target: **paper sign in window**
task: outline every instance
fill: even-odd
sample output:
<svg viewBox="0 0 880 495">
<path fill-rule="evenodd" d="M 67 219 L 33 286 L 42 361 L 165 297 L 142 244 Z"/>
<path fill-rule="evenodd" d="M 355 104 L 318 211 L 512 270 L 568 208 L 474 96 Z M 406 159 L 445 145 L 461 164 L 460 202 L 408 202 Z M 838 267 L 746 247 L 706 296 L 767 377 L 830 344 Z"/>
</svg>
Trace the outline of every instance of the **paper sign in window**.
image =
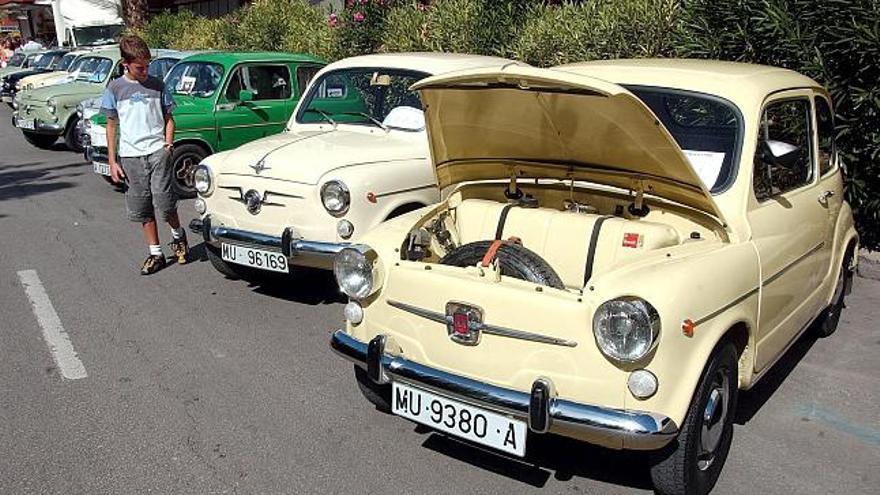
<svg viewBox="0 0 880 495">
<path fill-rule="evenodd" d="M 699 177 L 702 181 L 707 189 L 711 189 L 716 182 L 720 174 L 723 162 L 725 157 L 725 153 L 708 151 L 683 150 L 684 155 L 686 156 Z"/>
</svg>

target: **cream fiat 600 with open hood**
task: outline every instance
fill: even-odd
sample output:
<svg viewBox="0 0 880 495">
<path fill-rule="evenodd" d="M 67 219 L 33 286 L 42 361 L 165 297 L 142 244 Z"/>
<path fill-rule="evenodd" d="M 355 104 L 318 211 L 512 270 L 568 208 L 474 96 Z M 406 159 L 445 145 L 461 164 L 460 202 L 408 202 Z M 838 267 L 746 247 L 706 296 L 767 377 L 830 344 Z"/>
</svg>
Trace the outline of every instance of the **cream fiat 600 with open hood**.
<svg viewBox="0 0 880 495">
<path fill-rule="evenodd" d="M 452 54 L 411 53 L 370 55 L 345 59 L 329 65 L 316 74 L 305 91 L 284 132 L 205 159 L 195 172 L 195 186 L 199 194 L 195 205 L 200 217 L 190 226 L 204 236 L 210 261 L 219 271 L 232 279 L 257 269 L 288 273 L 293 265 L 331 269 L 334 255 L 369 229 L 387 219 L 439 201 L 440 197 L 431 165 L 421 101 L 411 85 L 426 77 L 439 73 L 511 62 L 500 58 Z M 240 108 L 218 109 L 224 111 L 260 111 L 259 94 L 244 85 Z M 257 125 L 250 132 L 261 132 Z"/>
<path fill-rule="evenodd" d="M 516 456 L 528 455 L 529 436 L 549 432 L 612 448 L 650 451 L 652 479 L 659 493 L 704 494 L 714 486 L 730 446 L 738 390 L 751 388 L 806 328 L 825 336 L 835 330 L 851 282 L 858 242 L 849 205 L 844 201 L 828 93 L 810 78 L 778 68 L 706 61 L 646 60 L 583 63 L 546 69 L 506 65 L 439 76 L 417 83 L 425 107 L 432 158 L 444 201 L 382 224 L 337 255 L 334 268 L 338 283 L 351 299 L 345 308 L 346 328 L 333 333 L 330 347 L 354 363 L 357 382 L 365 396 L 378 407 L 455 436 Z"/>
</svg>

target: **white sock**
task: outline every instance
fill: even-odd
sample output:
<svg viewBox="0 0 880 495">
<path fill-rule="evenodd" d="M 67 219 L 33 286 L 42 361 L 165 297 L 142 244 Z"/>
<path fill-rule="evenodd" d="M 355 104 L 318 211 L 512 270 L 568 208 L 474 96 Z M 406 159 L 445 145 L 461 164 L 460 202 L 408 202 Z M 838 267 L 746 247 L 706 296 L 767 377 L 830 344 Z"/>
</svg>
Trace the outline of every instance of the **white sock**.
<svg viewBox="0 0 880 495">
<path fill-rule="evenodd" d="M 155 256 L 161 256 L 163 255 L 161 247 L 161 245 L 156 244 L 158 245 L 149 245 L 149 249 L 150 255 Z"/>
<path fill-rule="evenodd" d="M 174 240 L 180 240 L 184 235 L 184 230 L 182 226 L 176 229 L 172 228 L 171 230 L 172 236 Z"/>
</svg>

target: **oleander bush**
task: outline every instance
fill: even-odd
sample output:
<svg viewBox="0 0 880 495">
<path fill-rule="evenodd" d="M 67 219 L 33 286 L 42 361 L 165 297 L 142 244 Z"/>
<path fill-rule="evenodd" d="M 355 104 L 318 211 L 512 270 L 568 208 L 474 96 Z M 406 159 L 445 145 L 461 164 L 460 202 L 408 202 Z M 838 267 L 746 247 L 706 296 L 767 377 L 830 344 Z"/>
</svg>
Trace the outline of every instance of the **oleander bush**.
<svg viewBox="0 0 880 495">
<path fill-rule="evenodd" d="M 339 12 L 329 12 L 300 0 L 258 0 L 234 14 L 214 21 L 197 18 L 190 12 L 157 15 L 139 32 L 151 46 L 196 49 L 223 48 L 296 51 L 316 54 L 329 60 L 379 51 L 455 51 L 508 56 L 542 67 L 583 60 L 629 57 L 679 56 L 743 61 L 786 67 L 807 74 L 830 89 L 835 104 L 838 146 L 846 166 L 846 196 L 853 206 L 863 246 L 880 250 L 880 33 L 880 0 L 585 0 L 581 1 L 479 0 L 347 0 Z"/>
</svg>

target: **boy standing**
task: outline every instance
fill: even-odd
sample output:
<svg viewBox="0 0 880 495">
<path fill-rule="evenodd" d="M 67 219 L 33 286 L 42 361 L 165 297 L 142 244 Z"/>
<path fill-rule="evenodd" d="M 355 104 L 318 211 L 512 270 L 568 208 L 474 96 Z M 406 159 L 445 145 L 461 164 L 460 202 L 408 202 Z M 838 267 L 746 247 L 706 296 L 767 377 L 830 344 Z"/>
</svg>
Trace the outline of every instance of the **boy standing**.
<svg viewBox="0 0 880 495">
<path fill-rule="evenodd" d="M 138 36 L 125 36 L 119 43 L 125 74 L 109 84 L 102 97 L 101 112 L 107 116 L 108 158 L 112 180 L 117 183 L 124 179 L 128 182 L 125 200 L 129 219 L 142 224 L 144 236 L 149 248 L 149 255 L 142 264 L 141 275 L 149 275 L 165 267 L 166 261 L 160 245 L 156 220 L 157 213 L 170 225 L 172 233 L 171 247 L 180 264 L 185 264 L 188 251 L 188 244 L 176 210 L 177 199 L 171 187 L 173 172 L 169 157 L 173 147 L 174 121 L 171 114 L 175 103 L 161 80 L 147 75 L 151 55 L 146 43 Z M 118 154 L 122 166 L 117 162 L 117 130 L 119 139 Z"/>
</svg>

